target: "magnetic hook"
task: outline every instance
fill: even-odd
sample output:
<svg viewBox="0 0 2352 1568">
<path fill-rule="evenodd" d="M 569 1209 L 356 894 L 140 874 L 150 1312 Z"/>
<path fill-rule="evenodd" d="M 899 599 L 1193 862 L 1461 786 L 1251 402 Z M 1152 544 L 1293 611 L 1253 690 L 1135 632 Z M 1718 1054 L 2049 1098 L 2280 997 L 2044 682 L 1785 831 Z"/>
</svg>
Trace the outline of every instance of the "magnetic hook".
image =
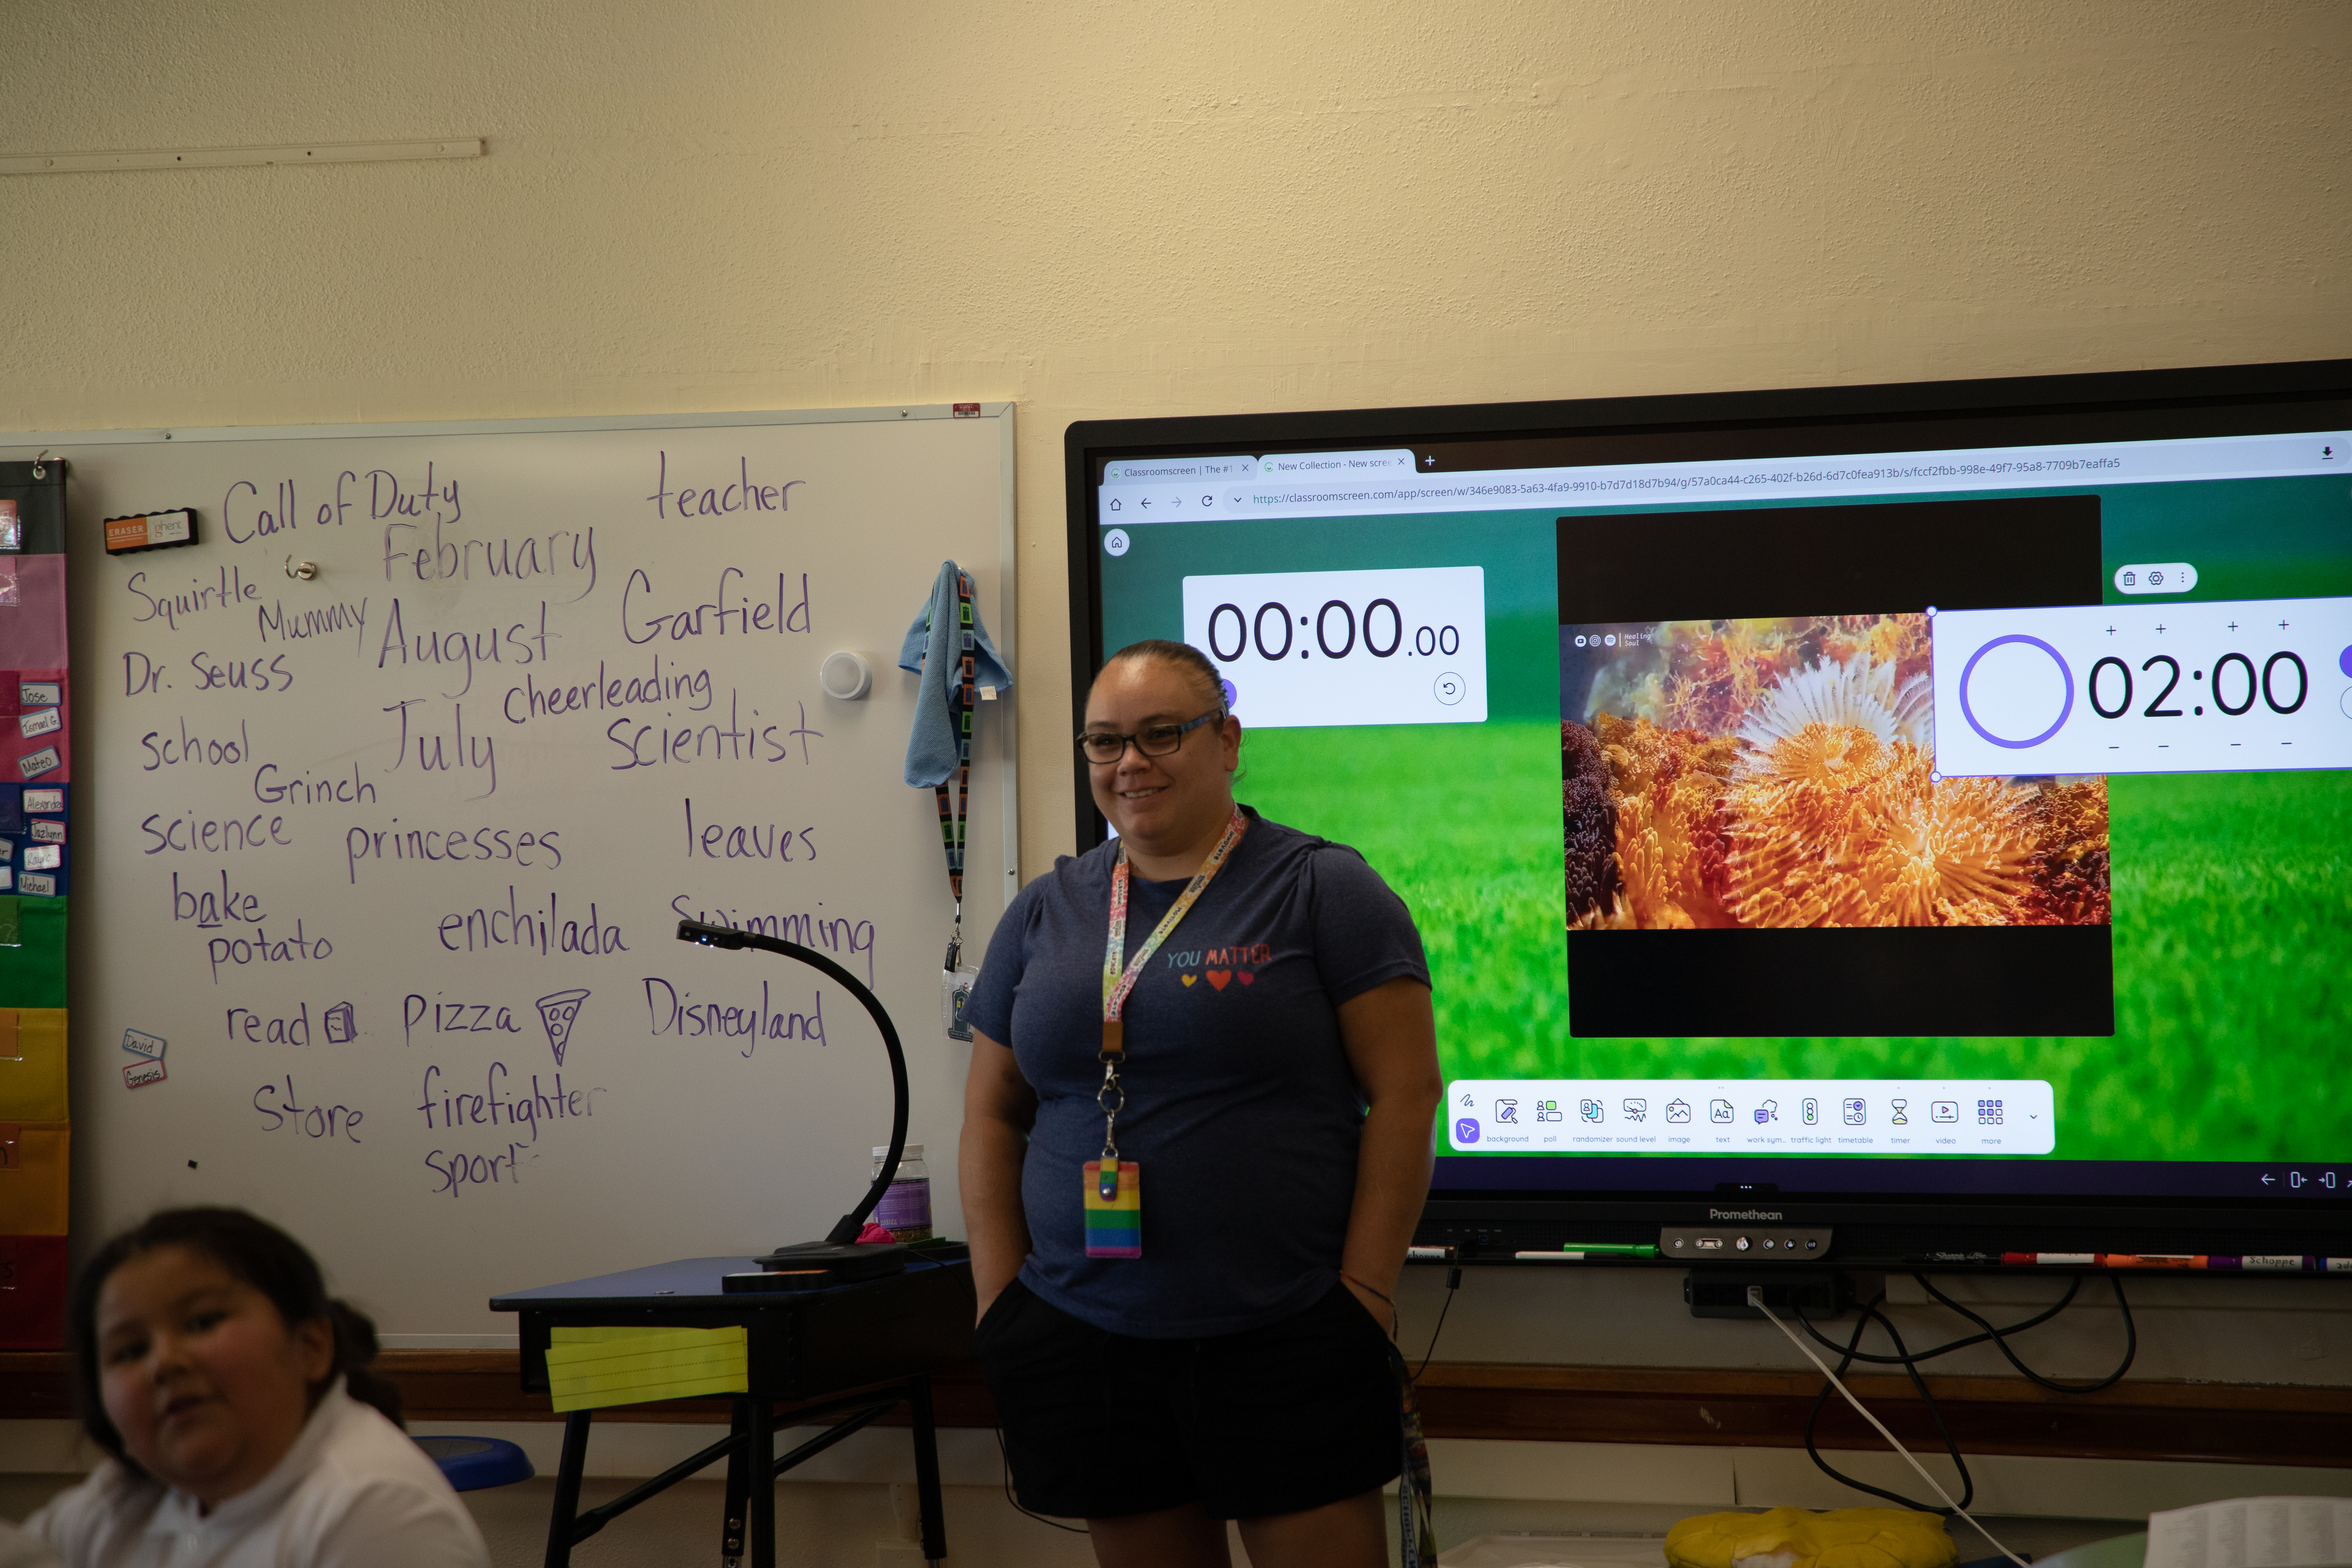
<svg viewBox="0 0 2352 1568">
<path fill-rule="evenodd" d="M 309 561 L 294 563 L 289 553 L 285 559 L 285 573 L 289 577 L 306 582 L 313 580 L 317 576 L 319 569 L 315 563 Z"/>
<path fill-rule="evenodd" d="M 50 449 L 43 448 L 34 460 L 31 472 L 34 479 L 38 479 L 45 478 L 46 472 L 44 462 Z"/>
</svg>

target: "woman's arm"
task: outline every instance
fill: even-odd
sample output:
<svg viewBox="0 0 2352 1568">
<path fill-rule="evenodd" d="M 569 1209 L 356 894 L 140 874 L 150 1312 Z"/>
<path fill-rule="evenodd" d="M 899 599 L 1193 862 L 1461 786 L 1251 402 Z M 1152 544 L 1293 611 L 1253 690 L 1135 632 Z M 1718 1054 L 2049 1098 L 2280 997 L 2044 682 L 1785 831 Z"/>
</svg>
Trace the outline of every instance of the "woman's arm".
<svg viewBox="0 0 2352 1568">
<path fill-rule="evenodd" d="M 1341 1265 L 1351 1290 L 1378 1321 L 1394 1330 L 1394 1309 L 1371 1292 L 1391 1298 L 1427 1196 L 1433 1162 L 1432 1120 L 1444 1089 L 1435 1051 L 1431 991 L 1416 979 L 1400 977 L 1350 999 L 1338 1009 L 1343 1047 L 1370 1106 L 1360 1140 L 1357 1180 Z"/>
<path fill-rule="evenodd" d="M 959 1181 L 979 1311 L 982 1316 L 1017 1273 L 1031 1248 L 1021 1191 L 1025 1139 L 1036 1113 L 1036 1094 L 1020 1074 L 1012 1050 L 975 1030 L 959 1153 Z"/>
</svg>

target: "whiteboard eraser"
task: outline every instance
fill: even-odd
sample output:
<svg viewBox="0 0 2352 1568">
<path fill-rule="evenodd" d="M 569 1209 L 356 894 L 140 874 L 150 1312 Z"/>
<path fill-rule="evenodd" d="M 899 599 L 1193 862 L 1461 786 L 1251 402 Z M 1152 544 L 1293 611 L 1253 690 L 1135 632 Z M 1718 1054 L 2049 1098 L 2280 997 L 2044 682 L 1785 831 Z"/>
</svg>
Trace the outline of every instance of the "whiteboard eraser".
<svg viewBox="0 0 2352 1568">
<path fill-rule="evenodd" d="M 109 554 L 129 554 L 149 550 L 190 545 L 198 542 L 195 510 L 190 507 L 104 520 L 104 546 Z"/>
</svg>

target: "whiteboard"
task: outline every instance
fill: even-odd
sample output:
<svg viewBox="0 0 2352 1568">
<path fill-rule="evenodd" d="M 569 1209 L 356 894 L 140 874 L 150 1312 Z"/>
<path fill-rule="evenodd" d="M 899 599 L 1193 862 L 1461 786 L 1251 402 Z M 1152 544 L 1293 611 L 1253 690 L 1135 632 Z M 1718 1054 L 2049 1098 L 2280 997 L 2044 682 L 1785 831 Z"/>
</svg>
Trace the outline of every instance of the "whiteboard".
<svg viewBox="0 0 2352 1568">
<path fill-rule="evenodd" d="M 0 455 L 68 458 L 74 743 L 68 878 L 77 1250 L 162 1205 L 236 1202 L 286 1225 L 396 1345 L 511 1343 L 513 1321 L 485 1310 L 490 1294 L 681 1257 L 746 1253 L 821 1235 L 861 1194 L 888 1127 L 887 1063 L 854 999 L 803 964 L 676 942 L 680 915 L 760 928 L 831 952 L 878 991 L 908 1047 L 914 1140 L 950 1179 L 967 1049 L 944 1037 L 939 971 L 952 913 L 932 792 L 902 783 L 918 679 L 895 668 L 900 641 L 946 558 L 972 574 L 979 613 L 1013 668 L 1013 406 L 997 405 L 440 425 L 110 432 L 0 437 Z M 977 949 L 1017 883 L 1013 710 L 1011 694 L 979 707 L 964 925 Z M 182 505 L 199 512 L 197 545 L 109 558 L 100 519 Z M 862 701 L 825 698 L 817 670 L 837 650 L 864 653 L 875 680 Z M 165 1041 L 163 1081 L 126 1086 L 130 1030 Z"/>
</svg>

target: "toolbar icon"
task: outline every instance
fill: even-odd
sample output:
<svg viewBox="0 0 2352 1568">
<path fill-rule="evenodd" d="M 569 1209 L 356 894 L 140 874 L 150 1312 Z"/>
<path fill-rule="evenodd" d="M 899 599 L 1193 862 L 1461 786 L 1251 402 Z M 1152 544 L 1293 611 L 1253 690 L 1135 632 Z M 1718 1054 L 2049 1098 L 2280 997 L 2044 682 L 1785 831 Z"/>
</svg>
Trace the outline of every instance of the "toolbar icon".
<svg viewBox="0 0 2352 1568">
<path fill-rule="evenodd" d="M 1867 1102 L 1863 1098 L 1846 1099 L 1843 1103 L 1843 1110 L 1844 1124 L 1852 1126 L 1860 1126 L 1867 1123 Z"/>
</svg>

